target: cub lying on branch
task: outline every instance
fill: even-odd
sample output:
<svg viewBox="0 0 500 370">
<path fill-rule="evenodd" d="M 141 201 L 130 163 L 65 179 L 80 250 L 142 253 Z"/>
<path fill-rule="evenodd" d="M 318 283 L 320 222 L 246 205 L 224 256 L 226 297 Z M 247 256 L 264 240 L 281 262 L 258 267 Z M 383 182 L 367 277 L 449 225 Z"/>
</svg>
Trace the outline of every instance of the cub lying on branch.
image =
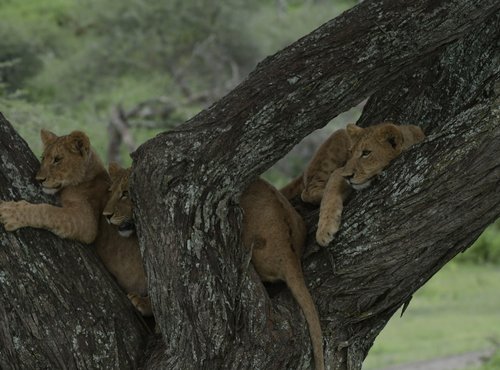
<svg viewBox="0 0 500 370">
<path fill-rule="evenodd" d="M 423 140 L 425 136 L 422 130 L 418 126 L 410 125 L 396 125 L 389 122 L 386 122 L 365 128 L 358 127 L 354 124 L 348 124 L 346 128 L 335 131 L 319 148 L 303 174 L 280 190 L 289 200 L 300 194 L 304 202 L 316 204 L 320 203 L 320 212 L 316 240 L 322 246 L 327 246 L 332 240 L 339 228 L 343 204 L 351 189 L 360 190 L 369 186 L 374 178 L 394 159 L 411 146 Z"/>
<path fill-rule="evenodd" d="M 306 230 L 302 219 L 282 194 L 271 185 L 260 179 L 254 182 L 246 189 L 241 198 L 240 203 L 244 211 L 243 226 L 243 245 L 252 250 L 252 263 L 263 281 L 275 282 L 280 280 L 285 281 L 302 310 L 307 321 L 311 339 L 316 369 L 320 370 L 324 369 L 323 347 L 321 330 L 319 318 L 315 305 L 304 281 L 300 260 L 305 242 Z M 113 179 L 112 196 L 104 213 L 109 217 L 111 222 L 117 225 L 123 233 L 133 229 L 132 216 L 133 211 L 131 202 L 128 197 L 128 188 L 130 169 L 122 169 L 114 165 L 110 165 L 110 173 Z M 122 198 L 115 202 L 114 213 L 109 207 L 113 199 Z"/>
<path fill-rule="evenodd" d="M 146 281 L 140 253 L 137 243 L 119 235 L 116 226 L 108 224 L 102 214 L 109 197 L 110 178 L 99 157 L 90 144 L 89 138 L 83 132 L 75 131 L 68 135 L 58 137 L 49 131 L 41 130 L 41 137 L 44 147 L 40 169 L 35 177 L 42 185 L 44 193 L 58 194 L 61 207 L 48 204 L 34 204 L 24 201 L 0 202 L 0 221 L 8 232 L 24 227 L 30 227 L 47 229 L 62 238 L 73 239 L 87 244 L 94 243 L 97 253 L 106 267 L 115 277 L 122 288 L 127 292 L 146 293 Z"/>
</svg>

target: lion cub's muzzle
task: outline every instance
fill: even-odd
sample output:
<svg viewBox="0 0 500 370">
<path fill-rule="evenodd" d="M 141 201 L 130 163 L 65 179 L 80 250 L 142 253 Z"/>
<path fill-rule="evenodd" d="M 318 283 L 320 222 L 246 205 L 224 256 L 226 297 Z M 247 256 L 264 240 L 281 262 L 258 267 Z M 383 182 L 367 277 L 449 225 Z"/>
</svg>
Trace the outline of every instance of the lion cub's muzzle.
<svg viewBox="0 0 500 370">
<path fill-rule="evenodd" d="M 110 212 L 104 211 L 103 215 L 108 223 L 114 225 L 118 226 L 118 233 L 123 237 L 128 237 L 132 235 L 135 231 L 135 225 L 132 219 L 127 219 L 124 217 L 115 217 L 115 214 Z"/>
<path fill-rule="evenodd" d="M 373 177 L 369 179 L 368 179 L 362 183 L 355 183 L 354 180 L 354 175 L 350 174 L 352 175 L 349 175 L 343 176 L 345 180 L 353 189 L 357 191 L 362 190 L 370 186 L 374 178 Z"/>
<path fill-rule="evenodd" d="M 39 174 L 36 175 L 36 180 L 41 184 L 43 192 L 50 195 L 56 194 L 62 188 L 62 184 L 54 184 L 50 185 L 46 183 L 48 182 L 46 178 L 46 177 L 43 176 Z"/>
</svg>

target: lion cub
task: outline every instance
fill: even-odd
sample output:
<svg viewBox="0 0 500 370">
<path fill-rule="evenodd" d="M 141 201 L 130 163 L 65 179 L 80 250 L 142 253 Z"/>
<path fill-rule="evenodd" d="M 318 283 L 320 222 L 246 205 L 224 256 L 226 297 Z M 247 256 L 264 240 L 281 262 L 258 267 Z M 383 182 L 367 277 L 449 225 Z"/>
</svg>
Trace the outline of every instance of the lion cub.
<svg viewBox="0 0 500 370">
<path fill-rule="evenodd" d="M 132 215 L 133 213 L 132 203 L 128 193 L 130 169 L 124 169 L 114 162 L 109 165 L 109 172 L 112 183 L 110 189 L 110 197 L 104 209 L 103 214 L 107 219 L 109 223 L 116 226 L 119 234 L 133 250 L 139 252 L 139 244 L 137 236 L 135 233 L 135 226 Z M 142 261 L 139 254 L 133 258 L 124 257 L 129 262 L 131 271 L 136 271 L 137 275 L 142 277 L 140 285 L 140 289 L 133 291 L 129 290 L 128 297 L 136 308 L 145 316 L 152 316 L 152 310 L 151 303 L 147 293 L 147 286 L 146 277 L 144 273 Z"/>
<path fill-rule="evenodd" d="M 249 186 L 242 195 L 240 203 L 244 213 L 242 238 L 244 246 L 251 248 L 253 265 L 263 281 L 273 282 L 281 280 L 286 283 L 302 310 L 307 322 L 311 339 L 316 369 L 324 369 L 323 344 L 322 335 L 318 313 L 315 305 L 305 283 L 301 267 L 301 259 L 306 237 L 306 227 L 301 217 L 282 194 L 271 185 L 262 179 L 258 179 Z"/>
<path fill-rule="evenodd" d="M 24 227 L 30 227 L 46 229 L 63 238 L 73 239 L 88 244 L 95 242 L 96 251 L 106 267 L 115 277 L 122 288 L 127 292 L 137 292 L 145 295 L 145 277 L 140 252 L 136 244 L 121 237 L 118 233 L 116 226 L 109 225 L 101 214 L 109 196 L 110 178 L 98 155 L 91 146 L 88 136 L 79 130 L 60 137 L 46 130 L 41 130 L 41 138 L 44 148 L 40 169 L 35 177 L 41 184 L 45 193 L 58 195 L 60 207 L 47 204 L 34 204 L 24 201 L 0 202 L 0 221 L 8 232 Z"/>
<path fill-rule="evenodd" d="M 281 190 L 286 197 L 290 199 L 300 194 L 303 201 L 315 204 L 320 203 L 320 212 L 316 240 L 322 246 L 327 246 L 332 240 L 339 228 L 344 201 L 351 189 L 360 190 L 369 186 L 372 181 L 389 163 L 412 145 L 421 141 L 425 138 L 423 131 L 416 125 L 397 125 L 389 122 L 385 122 L 380 124 L 364 128 L 349 123 L 346 128 L 335 131 L 319 148 L 313 157 L 303 175 L 298 178 Z"/>
</svg>

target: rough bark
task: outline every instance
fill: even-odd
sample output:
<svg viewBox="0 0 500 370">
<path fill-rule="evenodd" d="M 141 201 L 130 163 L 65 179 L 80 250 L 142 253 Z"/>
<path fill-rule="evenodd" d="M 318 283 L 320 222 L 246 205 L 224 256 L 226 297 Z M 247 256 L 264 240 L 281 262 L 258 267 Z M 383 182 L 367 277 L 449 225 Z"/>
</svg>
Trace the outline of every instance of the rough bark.
<svg viewBox="0 0 500 370">
<path fill-rule="evenodd" d="M 0 369 L 123 369 L 137 367 L 148 335 L 148 330 L 135 312 L 125 295 L 111 278 L 89 246 L 61 239 L 47 231 L 29 228 L 21 229 L 13 233 L 6 233 L 1 226 L 0 231 Z M 54 200 L 43 194 L 40 187 L 34 179 L 39 163 L 27 145 L 16 133 L 0 113 L 0 200 L 17 200 L 24 199 L 34 202 L 53 202 Z"/>
<path fill-rule="evenodd" d="M 430 136 L 426 142 L 399 159 L 373 188 L 356 196 L 345 210 L 343 228 L 330 248 L 320 249 L 311 241 L 309 257 L 303 263 L 309 286 L 318 307 L 324 331 L 327 366 L 332 369 L 358 369 L 377 334 L 400 305 L 451 257 L 471 244 L 480 231 L 499 214 L 500 195 L 494 193 L 499 184 L 499 157 L 494 155 L 500 141 L 498 102 L 498 18 L 485 20 L 500 8 L 498 2 L 452 1 L 367 1 L 265 61 L 233 92 L 180 128 L 147 141 L 134 155 L 133 195 L 135 199 L 139 235 L 148 271 L 150 292 L 157 320 L 165 342 L 147 364 L 152 368 L 203 368 L 310 369 L 311 354 L 306 324 L 287 290 L 270 300 L 241 248 L 239 239 L 241 215 L 237 196 L 253 178 L 271 165 L 305 135 L 376 91 L 361 122 L 375 122 L 385 117 L 423 125 Z M 315 209 L 306 213 L 314 235 Z M 456 41 L 468 30 L 467 39 Z"/>
</svg>

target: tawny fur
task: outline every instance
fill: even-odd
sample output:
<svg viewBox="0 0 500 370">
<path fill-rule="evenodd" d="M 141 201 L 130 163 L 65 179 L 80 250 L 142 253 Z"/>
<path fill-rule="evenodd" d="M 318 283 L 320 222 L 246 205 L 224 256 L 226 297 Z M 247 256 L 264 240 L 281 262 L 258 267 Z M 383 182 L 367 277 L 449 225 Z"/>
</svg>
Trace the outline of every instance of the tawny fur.
<svg viewBox="0 0 500 370">
<path fill-rule="evenodd" d="M 411 125 L 396 125 L 389 122 L 385 122 L 365 129 L 349 123 L 346 128 L 334 132 L 318 149 L 303 175 L 293 181 L 280 191 L 289 199 L 299 195 L 305 203 L 320 204 L 320 213 L 316 238 L 317 242 L 323 246 L 329 245 L 339 228 L 343 204 L 351 189 L 360 190 L 369 186 L 371 182 L 389 163 L 412 145 L 423 140 L 425 136 L 421 129 L 417 126 Z"/>
<path fill-rule="evenodd" d="M 147 293 L 147 283 L 140 254 L 138 238 L 133 228 L 133 209 L 132 203 L 128 194 L 129 188 L 129 183 L 130 169 L 124 169 L 113 163 L 109 164 L 109 171 L 112 182 L 110 189 L 110 196 L 103 212 L 103 214 L 111 224 L 116 225 L 123 242 L 127 245 L 130 250 L 124 251 L 122 265 L 128 265 L 129 277 L 134 276 L 138 283 L 136 290 L 126 290 L 129 292 L 128 297 L 139 312 L 145 316 L 152 316 L 152 310 L 151 303 Z"/>
<path fill-rule="evenodd" d="M 137 244 L 119 236 L 116 226 L 108 224 L 101 214 L 109 197 L 110 178 L 98 155 L 91 146 L 88 136 L 79 130 L 60 137 L 46 130 L 41 130 L 41 137 L 44 147 L 41 165 L 36 177 L 42 185 L 44 192 L 51 194 L 58 194 L 59 206 L 47 204 L 34 204 L 24 201 L 0 202 L 0 221 L 8 232 L 24 227 L 30 227 L 47 229 L 60 237 L 76 240 L 87 244 L 94 243 L 96 251 L 109 271 L 113 274 L 122 288 L 127 292 L 135 292 L 146 295 L 145 277 L 140 254 Z"/>
<path fill-rule="evenodd" d="M 320 323 L 317 309 L 305 284 L 300 262 L 306 237 L 306 230 L 304 222 L 300 216 L 281 193 L 271 185 L 263 180 L 259 179 L 251 184 L 242 195 L 240 203 L 244 212 L 243 225 L 243 244 L 252 250 L 252 263 L 263 281 L 275 282 L 280 280 L 285 281 L 302 310 L 307 321 L 312 344 L 316 370 L 324 369 L 323 343 Z"/>
</svg>

